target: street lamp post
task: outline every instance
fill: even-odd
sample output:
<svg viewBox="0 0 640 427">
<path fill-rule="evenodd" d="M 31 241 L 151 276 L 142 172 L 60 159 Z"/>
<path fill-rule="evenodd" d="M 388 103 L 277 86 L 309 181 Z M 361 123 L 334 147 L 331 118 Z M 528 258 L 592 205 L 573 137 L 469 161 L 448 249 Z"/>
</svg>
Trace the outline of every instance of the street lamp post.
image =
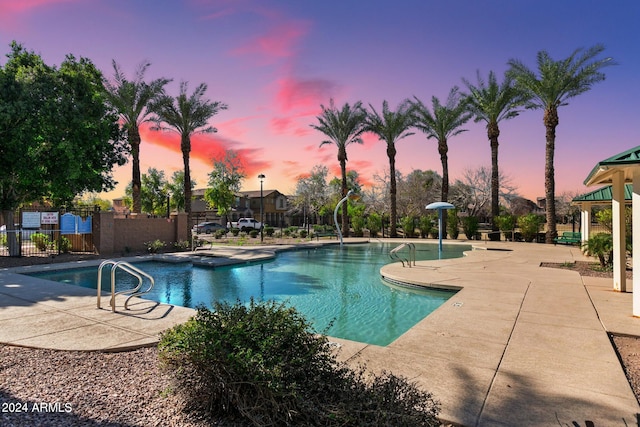
<svg viewBox="0 0 640 427">
<path fill-rule="evenodd" d="M 264 234 L 264 218 L 263 197 L 263 180 L 266 178 L 264 174 L 261 174 L 257 176 L 260 180 L 260 205 L 261 221 L 260 219 L 261 224 L 260 233 L 261 243 L 263 242 Z"/>
</svg>

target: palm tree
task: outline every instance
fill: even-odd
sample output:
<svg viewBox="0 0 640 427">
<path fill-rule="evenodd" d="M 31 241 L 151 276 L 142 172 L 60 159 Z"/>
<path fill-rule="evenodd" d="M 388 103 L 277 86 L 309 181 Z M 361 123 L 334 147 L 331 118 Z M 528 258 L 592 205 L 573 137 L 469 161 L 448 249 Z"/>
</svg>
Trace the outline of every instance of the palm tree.
<svg viewBox="0 0 640 427">
<path fill-rule="evenodd" d="M 189 164 L 191 147 L 191 135 L 198 133 L 208 133 L 217 132 L 217 129 L 208 124 L 209 119 L 222 110 L 226 110 L 229 106 L 219 101 L 212 102 L 204 97 L 207 87 L 206 83 L 201 83 L 195 90 L 192 95 L 187 95 L 187 82 L 181 82 L 179 95 L 175 98 L 166 95 L 159 98 L 149 107 L 156 115 L 153 119 L 156 123 L 153 129 L 174 131 L 180 134 L 184 169 L 184 207 L 186 214 L 191 212 L 191 181 Z M 162 126 L 163 122 L 167 126 Z"/>
<path fill-rule="evenodd" d="M 133 170 L 132 175 L 132 196 L 134 213 L 141 213 L 141 179 L 139 155 L 141 139 L 139 129 L 142 124 L 150 120 L 149 104 L 158 97 L 164 94 L 164 86 L 172 79 L 160 78 L 147 83 L 144 80 L 144 75 L 151 62 L 144 62 L 138 67 L 133 81 L 127 80 L 117 63 L 112 61 L 114 72 L 114 82 L 104 81 L 107 94 L 107 101 L 120 115 L 123 127 L 126 131 L 132 157 Z"/>
<path fill-rule="evenodd" d="M 556 128 L 559 122 L 558 107 L 568 105 L 568 100 L 591 89 L 592 85 L 605 79 L 605 74 L 599 70 L 608 65 L 614 65 L 613 58 L 595 59 L 604 49 L 604 45 L 598 44 L 584 51 L 577 48 L 567 59 L 554 61 L 546 51 L 538 51 L 537 58 L 538 75 L 519 60 L 512 59 L 507 62 L 510 67 L 507 73 L 514 78 L 517 86 L 528 93 L 531 97 L 531 101 L 527 104 L 527 108 L 544 110 L 543 120 L 546 130 L 545 169 L 545 189 L 547 226 L 546 243 L 553 243 L 553 239 L 557 236 L 556 225 L 554 158 Z"/>
<path fill-rule="evenodd" d="M 320 146 L 327 144 L 336 144 L 338 148 L 338 160 L 340 164 L 342 183 L 341 187 L 342 197 L 346 196 L 348 191 L 347 186 L 347 176 L 346 167 L 347 157 L 346 146 L 353 143 L 362 144 L 361 134 L 364 132 L 364 124 L 366 117 L 366 111 L 364 110 L 360 101 L 356 102 L 353 107 L 346 103 L 343 106 L 339 111 L 331 98 L 329 108 L 321 105 L 322 112 L 317 118 L 319 125 L 312 124 L 310 126 L 326 135 L 329 139 L 321 142 Z M 347 213 L 347 208 L 342 208 L 342 233 L 346 238 L 349 235 Z"/>
<path fill-rule="evenodd" d="M 436 139 L 438 143 L 438 151 L 440 155 L 443 171 L 442 178 L 441 201 L 446 202 L 448 198 L 449 186 L 448 163 L 448 139 L 465 131 L 461 126 L 467 122 L 473 115 L 468 111 L 465 98 L 460 95 L 458 86 L 454 86 L 450 91 L 448 96 L 446 105 L 442 105 L 437 97 L 432 97 L 432 102 L 433 114 L 416 96 L 413 105 L 415 126 L 427 135 L 427 139 Z M 446 231 L 446 215 L 443 227 Z"/>
<path fill-rule="evenodd" d="M 498 83 L 494 72 L 490 70 L 487 83 L 482 78 L 478 70 L 477 75 L 477 87 L 465 79 L 463 81 L 470 93 L 466 97 L 468 108 L 473 114 L 476 122 L 482 121 L 486 122 L 487 135 L 490 143 L 491 153 L 491 214 L 493 219 L 492 224 L 492 230 L 497 232 L 498 228 L 495 219 L 499 214 L 499 187 L 498 148 L 499 144 L 498 139 L 500 133 L 499 122 L 516 117 L 519 113 L 518 108 L 523 106 L 528 99 L 524 92 L 515 87 L 513 79 L 506 74 L 502 84 Z"/>
<path fill-rule="evenodd" d="M 370 110 L 367 114 L 364 130 L 375 134 L 387 144 L 387 155 L 389 159 L 390 171 L 390 200 L 391 204 L 390 225 L 390 237 L 397 237 L 396 223 L 397 221 L 397 210 L 396 191 L 397 193 L 395 164 L 396 148 L 395 143 L 402 139 L 415 133 L 407 131 L 413 126 L 412 106 L 409 100 L 404 100 L 395 111 L 390 111 L 386 99 L 383 103 L 382 114 L 379 114 L 371 104 L 369 104 Z"/>
</svg>

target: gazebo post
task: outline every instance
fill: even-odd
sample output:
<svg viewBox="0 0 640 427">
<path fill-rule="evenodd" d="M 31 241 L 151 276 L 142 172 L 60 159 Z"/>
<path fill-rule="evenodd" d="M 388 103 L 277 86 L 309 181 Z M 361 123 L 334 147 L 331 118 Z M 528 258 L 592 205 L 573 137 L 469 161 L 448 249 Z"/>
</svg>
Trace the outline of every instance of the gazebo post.
<svg viewBox="0 0 640 427">
<path fill-rule="evenodd" d="M 632 230 L 640 230 L 640 171 L 635 170 L 633 175 L 632 184 L 633 182 L 632 201 Z M 639 285 L 633 289 L 633 316 L 640 317 L 640 285 Z M 636 272 L 640 272 L 640 256 L 633 256 L 633 276 L 634 282 L 640 283 L 640 279 L 635 282 Z M 636 232 L 632 232 L 632 243 L 634 248 L 640 248 L 640 233 Z"/>
<path fill-rule="evenodd" d="M 620 171 L 615 171 L 612 177 L 612 204 L 613 258 L 613 268 L 614 290 L 622 292 L 626 292 L 626 253 L 625 218 L 624 183 L 624 173 Z"/>
<path fill-rule="evenodd" d="M 588 241 L 590 232 L 591 216 L 592 204 L 589 202 L 583 202 L 581 205 L 581 245 Z"/>
</svg>

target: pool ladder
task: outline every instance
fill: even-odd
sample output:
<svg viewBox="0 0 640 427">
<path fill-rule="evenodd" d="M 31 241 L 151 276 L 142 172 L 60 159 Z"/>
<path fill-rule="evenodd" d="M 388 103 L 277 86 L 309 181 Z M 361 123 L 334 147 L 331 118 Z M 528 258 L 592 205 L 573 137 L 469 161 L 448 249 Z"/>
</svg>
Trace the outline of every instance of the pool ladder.
<svg viewBox="0 0 640 427">
<path fill-rule="evenodd" d="M 113 312 L 115 312 L 115 297 L 118 295 L 129 295 L 125 301 L 124 306 L 128 311 L 128 303 L 131 298 L 145 294 L 149 292 L 153 289 L 155 283 L 153 277 L 141 270 L 128 263 L 123 261 L 105 260 L 100 265 L 98 269 L 97 286 L 97 307 L 101 309 L 101 294 L 102 272 L 103 268 L 108 265 L 111 265 L 111 297 L 110 304 Z M 117 269 L 120 269 L 130 274 L 138 279 L 138 283 L 135 288 L 118 292 L 115 292 L 116 279 L 115 274 Z M 149 287 L 145 291 L 140 291 L 143 284 L 143 276 L 149 279 L 150 283 Z"/>
<path fill-rule="evenodd" d="M 416 264 L 416 251 L 415 244 L 411 243 L 404 243 L 391 250 L 389 253 L 390 258 L 395 261 L 400 261 L 405 268 L 405 261 L 408 267 Z M 408 247 L 409 251 L 408 258 L 404 257 L 400 257 L 399 251 Z"/>
</svg>

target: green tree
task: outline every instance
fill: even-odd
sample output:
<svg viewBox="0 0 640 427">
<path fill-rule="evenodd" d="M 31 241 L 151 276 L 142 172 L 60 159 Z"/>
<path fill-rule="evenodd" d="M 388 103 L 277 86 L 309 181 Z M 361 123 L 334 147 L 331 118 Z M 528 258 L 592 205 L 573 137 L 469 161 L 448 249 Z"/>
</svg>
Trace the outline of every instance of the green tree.
<svg viewBox="0 0 640 427">
<path fill-rule="evenodd" d="M 390 198 L 390 237 L 397 237 L 397 202 L 396 198 L 397 190 L 395 165 L 396 147 L 396 142 L 415 133 L 408 131 L 413 125 L 412 107 L 409 100 L 405 100 L 397 107 L 396 111 L 390 111 L 387 100 L 384 100 L 381 114 L 377 112 L 373 106 L 369 104 L 370 110 L 368 111 L 365 126 L 365 131 L 370 132 L 378 136 L 379 139 L 386 142 L 387 148 L 386 150 L 389 161 L 390 171 L 390 184 L 389 188 Z"/>
<path fill-rule="evenodd" d="M 454 86 L 450 91 L 445 105 L 442 105 L 440 101 L 436 96 L 432 97 L 432 113 L 416 96 L 414 104 L 415 126 L 427 135 L 427 139 L 436 139 L 438 144 L 438 151 L 440 156 L 443 172 L 442 176 L 441 201 L 448 202 L 449 183 L 448 162 L 448 139 L 461 133 L 467 130 L 460 128 L 473 116 L 467 108 L 466 99 L 462 97 L 457 86 Z M 445 216 L 444 223 L 446 230 L 446 218 Z"/>
<path fill-rule="evenodd" d="M 588 91 L 596 83 L 605 80 L 605 74 L 601 71 L 603 67 L 614 64 L 612 58 L 596 59 L 598 55 L 604 51 L 604 46 L 598 44 L 584 51 L 577 48 L 568 58 L 561 60 L 553 60 L 545 50 L 537 53 L 537 68 L 538 74 L 519 60 L 513 58 L 507 62 L 510 67 L 508 73 L 515 81 L 519 88 L 529 94 L 531 100 L 527 103 L 527 108 L 544 110 L 543 121 L 546 130 L 545 163 L 545 189 L 547 230 L 545 238 L 546 243 L 551 244 L 557 235 L 555 197 L 555 174 L 554 163 L 556 128 L 559 123 L 558 107 L 568 105 L 568 100 Z"/>
<path fill-rule="evenodd" d="M 139 156 L 141 139 L 139 129 L 142 124 L 149 121 L 151 117 L 149 107 L 150 103 L 164 93 L 164 86 L 172 80 L 160 77 L 148 83 L 144 81 L 145 72 L 151 64 L 145 61 L 138 68 L 132 81 L 128 80 L 114 59 L 112 63 L 114 71 L 114 78 L 113 82 L 105 80 L 104 85 L 107 91 L 107 100 L 118 112 L 121 118 L 122 126 L 126 133 L 132 159 L 132 197 L 133 201 L 132 212 L 141 214 L 141 177 Z"/>
<path fill-rule="evenodd" d="M 184 184 L 185 212 L 191 213 L 191 185 L 190 167 L 191 135 L 198 133 L 211 133 L 218 131 L 207 122 L 220 111 L 228 108 L 226 104 L 219 101 L 212 102 L 204 97 L 208 86 L 204 83 L 200 84 L 191 95 L 187 95 L 188 82 L 181 82 L 179 95 L 175 98 L 167 95 L 161 96 L 150 105 L 150 109 L 156 115 L 152 118 L 156 123 L 153 130 L 160 130 L 175 131 L 180 135 L 184 169 Z"/>
<path fill-rule="evenodd" d="M 499 230 L 494 218 L 499 215 L 499 193 L 500 187 L 498 159 L 498 149 L 499 143 L 498 138 L 500 134 L 499 123 L 517 116 L 519 112 L 519 108 L 523 106 L 528 99 L 527 94 L 515 86 L 512 76 L 505 75 L 503 82 L 499 84 L 494 72 L 490 70 L 487 83 L 477 71 L 477 85 L 474 85 L 467 80 L 463 80 L 469 92 L 466 99 L 469 110 L 473 113 L 476 122 L 484 121 L 486 123 L 487 135 L 490 143 L 491 155 L 491 205 L 492 231 Z"/>
<path fill-rule="evenodd" d="M 205 193 L 204 198 L 210 207 L 216 208 L 219 215 L 225 218 L 224 225 L 229 221 L 227 217 L 233 206 L 236 199 L 236 195 L 240 190 L 242 181 L 246 176 L 241 163 L 235 151 L 228 150 L 222 159 L 213 162 L 213 171 L 209 175 L 208 187 Z"/>
<path fill-rule="evenodd" d="M 342 181 L 341 190 L 342 198 L 348 193 L 346 163 L 348 161 L 346 147 L 350 144 L 355 143 L 362 144 L 362 140 L 361 136 L 365 129 L 364 124 L 366 117 L 366 111 L 362 108 L 362 104 L 359 100 L 352 107 L 346 102 L 340 110 L 335 105 L 331 98 L 329 107 L 321 106 L 322 112 L 317 118 L 319 124 L 312 124 L 311 127 L 321 132 L 330 139 L 321 142 L 320 146 L 327 144 L 335 144 L 338 149 L 338 160 L 340 164 Z M 347 210 L 342 208 L 342 234 L 347 238 L 349 234 Z"/>
<path fill-rule="evenodd" d="M 126 163 L 126 148 L 120 135 L 117 115 L 106 105 L 102 73 L 87 59 L 68 55 L 59 68 L 46 65 L 40 56 L 26 50 L 19 44 L 13 42 L 5 64 L 0 69 L 0 186 L 0 206 L 7 229 L 11 231 L 14 223 L 13 212 L 23 203 L 46 200 L 57 205 L 70 203 L 80 193 L 93 191 L 98 192 L 111 189 L 115 186 L 111 172 L 114 166 Z M 19 250 L 15 233 L 11 233 L 7 242 L 11 255 L 19 255 Z"/>
<path fill-rule="evenodd" d="M 166 187 L 168 192 L 170 195 L 170 205 L 171 209 L 180 212 L 184 212 L 185 205 L 184 186 L 184 170 L 178 170 L 173 173 L 170 181 L 168 182 Z M 195 180 L 191 180 L 191 189 L 195 188 L 196 184 L 197 184 Z"/>
</svg>

